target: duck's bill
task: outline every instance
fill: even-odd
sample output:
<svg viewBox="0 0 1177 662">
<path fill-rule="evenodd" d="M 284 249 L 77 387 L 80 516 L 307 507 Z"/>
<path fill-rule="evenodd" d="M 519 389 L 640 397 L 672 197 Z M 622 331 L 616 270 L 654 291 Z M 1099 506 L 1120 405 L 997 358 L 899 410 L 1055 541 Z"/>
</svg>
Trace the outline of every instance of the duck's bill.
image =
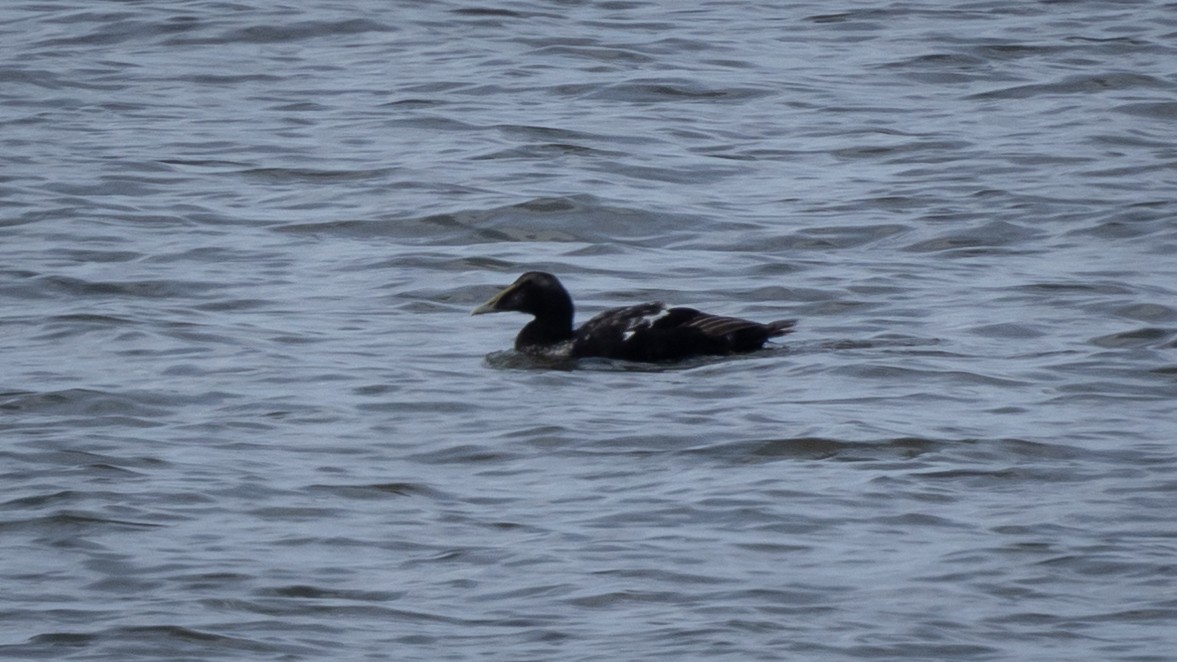
<svg viewBox="0 0 1177 662">
<path fill-rule="evenodd" d="M 481 305 L 472 310 L 471 315 L 477 315 L 498 312 L 503 312 L 498 306 L 503 297 L 512 289 L 509 286 L 498 293 Z"/>
<path fill-rule="evenodd" d="M 493 301 L 489 301 L 471 310 L 471 315 L 478 315 L 496 312 L 500 312 L 495 309 L 493 305 Z"/>
</svg>

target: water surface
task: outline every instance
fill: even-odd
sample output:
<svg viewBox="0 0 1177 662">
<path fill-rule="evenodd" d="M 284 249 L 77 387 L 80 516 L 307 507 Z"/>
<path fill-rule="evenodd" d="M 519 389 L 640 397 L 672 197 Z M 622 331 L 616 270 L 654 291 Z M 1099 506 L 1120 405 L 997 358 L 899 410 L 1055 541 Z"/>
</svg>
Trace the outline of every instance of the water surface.
<svg viewBox="0 0 1177 662">
<path fill-rule="evenodd" d="M 983 660 L 1168 660 L 1177 646 L 1174 557 L 1177 552 L 1177 296 L 1177 12 L 1163 2 L 806 3 L 512 2 L 315 2 L 271 8 L 192 0 L 157 5 L 63 1 L 0 8 L 0 485 L 0 655 L 22 659 Z M 509 353 L 521 316 L 468 317 L 469 309 L 529 268 L 556 272 L 576 298 L 581 319 L 607 307 L 658 299 L 752 319 L 800 318 L 787 342 L 753 356 L 650 367 L 587 361 L 571 370 L 543 370 Z"/>
</svg>

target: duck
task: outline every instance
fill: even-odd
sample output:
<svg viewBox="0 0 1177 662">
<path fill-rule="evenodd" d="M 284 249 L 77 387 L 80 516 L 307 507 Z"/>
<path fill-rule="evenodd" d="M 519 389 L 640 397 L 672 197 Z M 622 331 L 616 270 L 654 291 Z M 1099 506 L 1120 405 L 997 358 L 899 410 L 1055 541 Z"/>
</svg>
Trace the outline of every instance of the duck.
<svg viewBox="0 0 1177 662">
<path fill-rule="evenodd" d="M 798 320 L 787 319 L 763 323 L 732 317 L 711 314 L 687 307 L 669 306 L 662 302 L 652 302 L 610 309 L 596 315 L 576 329 L 573 325 L 574 307 L 571 296 L 555 275 L 539 271 L 528 271 L 472 311 L 472 315 L 503 312 L 517 312 L 534 316 L 515 337 L 514 348 L 520 353 L 544 357 L 576 359 L 593 357 L 637 362 L 662 363 L 703 356 L 717 356 L 748 353 L 762 349 L 768 340 L 792 332 Z"/>
</svg>

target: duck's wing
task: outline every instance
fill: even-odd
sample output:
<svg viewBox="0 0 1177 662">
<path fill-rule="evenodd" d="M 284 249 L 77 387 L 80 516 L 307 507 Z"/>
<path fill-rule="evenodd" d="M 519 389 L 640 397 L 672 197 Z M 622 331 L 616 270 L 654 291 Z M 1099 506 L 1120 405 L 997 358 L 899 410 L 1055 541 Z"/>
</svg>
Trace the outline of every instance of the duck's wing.
<svg viewBox="0 0 1177 662">
<path fill-rule="evenodd" d="M 664 321 L 672 310 L 660 301 L 627 307 L 610 309 L 598 314 L 586 322 L 575 331 L 573 355 L 621 358 L 636 335 L 648 332 L 654 324 Z"/>
<path fill-rule="evenodd" d="M 660 302 L 656 302 L 606 311 L 592 318 L 575 332 L 572 355 L 583 358 L 592 356 L 650 362 L 682 359 L 690 356 L 741 353 L 760 349 L 768 338 L 783 335 L 792 330 L 796 320 L 783 320 L 766 324 L 738 318 L 713 315 L 685 307 L 669 307 Z"/>
<path fill-rule="evenodd" d="M 707 336 L 728 338 L 734 342 L 733 351 L 752 351 L 759 348 L 768 338 L 781 336 L 793 331 L 798 320 L 780 320 L 767 323 L 761 323 L 745 319 L 714 315 L 690 309 L 679 308 L 670 310 L 688 310 L 695 314 L 683 323 L 681 326 L 698 329 Z M 745 346 L 754 341 L 755 346 Z"/>
</svg>

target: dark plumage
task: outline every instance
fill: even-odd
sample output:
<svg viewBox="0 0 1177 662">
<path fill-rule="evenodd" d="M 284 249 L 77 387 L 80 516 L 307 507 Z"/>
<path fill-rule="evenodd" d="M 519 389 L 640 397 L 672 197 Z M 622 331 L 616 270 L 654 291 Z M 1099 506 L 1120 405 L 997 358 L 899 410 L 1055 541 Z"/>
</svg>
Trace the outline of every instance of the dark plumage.
<svg viewBox="0 0 1177 662">
<path fill-rule="evenodd" d="M 529 272 L 522 275 L 511 285 L 474 310 L 472 314 L 515 311 L 533 315 L 534 319 L 522 328 L 515 340 L 515 349 L 523 353 L 579 358 L 598 357 L 647 362 L 671 361 L 701 355 L 721 355 L 750 352 L 760 349 L 769 338 L 784 335 L 792 331 L 796 320 L 783 320 L 765 323 L 708 314 L 691 308 L 673 307 L 657 302 L 607 310 L 592 318 L 577 329 L 573 329 L 574 307 L 570 296 L 556 277 L 545 272 Z"/>
</svg>

